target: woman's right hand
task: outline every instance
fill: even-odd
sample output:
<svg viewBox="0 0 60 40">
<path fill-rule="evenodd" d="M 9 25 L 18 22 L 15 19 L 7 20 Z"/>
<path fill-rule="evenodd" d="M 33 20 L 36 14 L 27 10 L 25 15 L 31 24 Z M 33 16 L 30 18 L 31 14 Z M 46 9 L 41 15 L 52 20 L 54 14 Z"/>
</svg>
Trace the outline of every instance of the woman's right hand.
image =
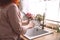
<svg viewBox="0 0 60 40">
<path fill-rule="evenodd" d="M 33 21 L 29 21 L 29 24 L 28 25 L 24 25 L 22 26 L 23 30 L 22 34 L 26 33 L 27 29 L 33 28 L 34 26 L 34 25 Z"/>
</svg>

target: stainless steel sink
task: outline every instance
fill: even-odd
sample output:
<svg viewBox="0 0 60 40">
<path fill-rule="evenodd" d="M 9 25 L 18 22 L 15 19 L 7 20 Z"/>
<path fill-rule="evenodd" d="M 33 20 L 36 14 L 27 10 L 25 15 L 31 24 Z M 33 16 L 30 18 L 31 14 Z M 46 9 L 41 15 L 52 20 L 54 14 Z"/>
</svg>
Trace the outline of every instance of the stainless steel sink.
<svg viewBox="0 0 60 40">
<path fill-rule="evenodd" d="M 27 32 L 23 35 L 29 39 L 33 39 L 39 37 L 49 34 L 53 33 L 54 32 L 50 30 L 52 29 L 43 28 L 45 29 L 41 29 L 38 27 L 34 27 L 36 28 L 28 29 Z"/>
</svg>

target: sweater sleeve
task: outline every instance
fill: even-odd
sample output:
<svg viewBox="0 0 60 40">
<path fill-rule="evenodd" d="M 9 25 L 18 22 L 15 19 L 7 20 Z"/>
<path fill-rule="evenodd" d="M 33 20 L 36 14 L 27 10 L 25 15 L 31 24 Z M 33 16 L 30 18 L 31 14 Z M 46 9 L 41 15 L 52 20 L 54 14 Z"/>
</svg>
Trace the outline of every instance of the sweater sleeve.
<svg viewBox="0 0 60 40">
<path fill-rule="evenodd" d="M 20 20 L 19 21 L 20 18 L 18 16 L 18 9 L 17 5 L 11 5 L 8 9 L 8 13 L 7 11 L 9 20 L 12 30 L 16 33 L 19 34 L 21 33 L 23 29 L 20 27 L 20 22 L 19 24 Z"/>
</svg>

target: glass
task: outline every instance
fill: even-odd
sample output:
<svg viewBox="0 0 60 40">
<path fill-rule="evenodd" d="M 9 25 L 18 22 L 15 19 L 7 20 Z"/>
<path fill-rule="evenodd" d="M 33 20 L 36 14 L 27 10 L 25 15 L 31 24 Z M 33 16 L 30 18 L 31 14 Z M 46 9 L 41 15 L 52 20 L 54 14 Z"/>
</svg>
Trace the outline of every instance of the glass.
<svg viewBox="0 0 60 40">
<path fill-rule="evenodd" d="M 40 22 L 39 21 L 34 19 L 35 20 L 30 20 L 34 23 L 34 27 L 36 30 L 40 28 L 41 30 L 42 28 L 42 26 L 40 26 Z"/>
</svg>

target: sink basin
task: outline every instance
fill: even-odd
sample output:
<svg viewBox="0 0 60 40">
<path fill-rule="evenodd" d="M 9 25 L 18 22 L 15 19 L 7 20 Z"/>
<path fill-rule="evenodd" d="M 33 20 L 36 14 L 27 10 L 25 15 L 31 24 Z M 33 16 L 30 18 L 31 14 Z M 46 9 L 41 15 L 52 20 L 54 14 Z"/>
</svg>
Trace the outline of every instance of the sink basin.
<svg viewBox="0 0 60 40">
<path fill-rule="evenodd" d="M 52 29 L 43 28 L 45 29 L 41 29 L 38 27 L 34 27 L 36 28 L 28 29 L 27 32 L 23 35 L 29 39 L 33 39 L 39 37 L 49 34 L 53 33 L 54 32 L 50 30 Z"/>
</svg>

